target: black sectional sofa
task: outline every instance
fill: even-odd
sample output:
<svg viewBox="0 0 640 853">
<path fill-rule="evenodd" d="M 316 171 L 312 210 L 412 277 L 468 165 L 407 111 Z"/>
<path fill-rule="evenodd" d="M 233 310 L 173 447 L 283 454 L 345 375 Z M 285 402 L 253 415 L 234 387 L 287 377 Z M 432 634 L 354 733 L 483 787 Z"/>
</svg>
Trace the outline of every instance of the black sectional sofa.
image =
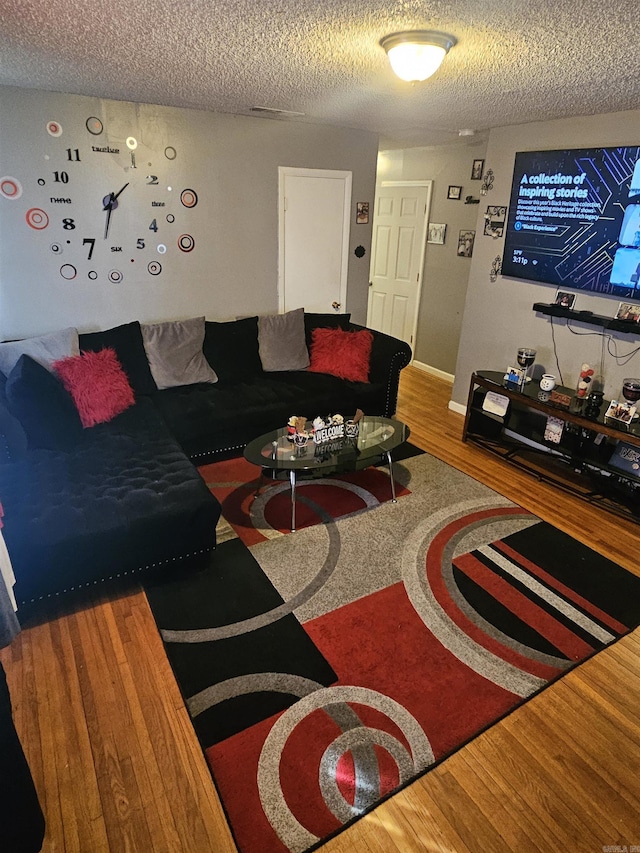
<svg viewBox="0 0 640 853">
<path fill-rule="evenodd" d="M 135 393 L 135 404 L 108 422 L 82 430 L 81 436 L 65 437 L 60 446 L 38 446 L 26 433 L 5 393 L 6 377 L 0 375 L 0 499 L 4 512 L 3 533 L 16 576 L 15 594 L 25 613 L 68 592 L 148 570 L 199 563 L 215 548 L 215 527 L 221 510 L 194 466 L 240 452 L 247 442 L 266 431 L 285 425 L 290 415 L 351 414 L 359 407 L 366 413 L 391 416 L 395 411 L 400 373 L 412 358 L 409 346 L 398 340 L 374 331 L 368 382 L 350 382 L 332 375 L 307 371 L 263 372 L 258 345 L 258 317 L 222 323 L 206 322 L 203 353 L 219 379 L 214 383 L 198 383 L 157 390 L 145 353 L 140 324 L 135 321 L 106 331 L 79 335 L 80 352 L 114 349 Z M 349 323 L 349 316 L 303 315 L 308 342 L 314 328 L 334 326 L 355 332 L 363 327 Z"/>
</svg>

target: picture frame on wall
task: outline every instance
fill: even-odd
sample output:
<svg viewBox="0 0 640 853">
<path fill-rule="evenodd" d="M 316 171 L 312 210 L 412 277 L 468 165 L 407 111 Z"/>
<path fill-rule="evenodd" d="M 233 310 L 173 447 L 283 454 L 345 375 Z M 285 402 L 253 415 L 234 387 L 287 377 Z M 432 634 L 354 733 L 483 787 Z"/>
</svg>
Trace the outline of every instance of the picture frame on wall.
<svg viewBox="0 0 640 853">
<path fill-rule="evenodd" d="M 482 180 L 483 173 L 484 169 L 484 159 L 475 159 L 473 162 L 471 174 L 471 180 Z"/>
<path fill-rule="evenodd" d="M 369 224 L 369 202 L 356 202 L 356 224 Z"/>
<path fill-rule="evenodd" d="M 443 223 L 430 223 L 428 225 L 428 231 L 427 242 L 429 243 L 441 245 L 445 243 L 447 225 Z"/>
<path fill-rule="evenodd" d="M 472 256 L 476 230 L 460 230 L 459 235 L 457 252 L 457 256 L 469 258 Z"/>
<path fill-rule="evenodd" d="M 484 216 L 485 221 L 484 230 L 484 235 L 489 236 L 495 239 L 499 237 L 503 236 L 507 210 L 506 206 L 489 205 Z"/>
<path fill-rule="evenodd" d="M 461 199 L 462 190 L 462 186 L 450 185 L 449 184 L 447 196 L 448 199 L 457 200 Z"/>
</svg>

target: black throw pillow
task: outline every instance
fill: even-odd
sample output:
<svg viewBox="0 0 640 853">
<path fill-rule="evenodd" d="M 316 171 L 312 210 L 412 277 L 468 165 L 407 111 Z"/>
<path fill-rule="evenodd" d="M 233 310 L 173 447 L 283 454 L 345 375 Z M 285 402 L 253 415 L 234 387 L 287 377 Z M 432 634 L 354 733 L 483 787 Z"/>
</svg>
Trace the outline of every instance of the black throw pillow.
<svg viewBox="0 0 640 853">
<path fill-rule="evenodd" d="M 72 398 L 54 374 L 26 355 L 22 355 L 8 377 L 6 385 L 6 396 L 9 410 L 20 422 L 26 434 L 30 448 L 57 450 L 70 450 L 82 439 L 83 430 L 79 415 Z"/>
<path fill-rule="evenodd" d="M 339 314 L 312 313 L 304 312 L 305 332 L 307 347 L 310 348 L 312 341 L 312 333 L 315 328 L 339 328 L 348 331 L 350 328 L 351 313 Z"/>
<path fill-rule="evenodd" d="M 258 316 L 226 322 L 206 321 L 203 351 L 206 359 L 221 381 L 248 381 L 263 373 L 258 344 Z"/>
<path fill-rule="evenodd" d="M 86 351 L 97 352 L 106 348 L 114 349 L 119 360 L 128 378 L 135 395 L 151 395 L 157 391 L 157 386 L 151 373 L 144 346 L 140 323 L 134 321 L 108 330 L 92 333 L 84 333 L 79 335 L 79 344 L 81 352 Z"/>
<path fill-rule="evenodd" d="M 27 438 L 23 428 L 18 419 L 13 416 L 8 409 L 5 403 L 0 402 L 0 462 L 11 462 L 23 457 L 27 447 Z"/>
</svg>

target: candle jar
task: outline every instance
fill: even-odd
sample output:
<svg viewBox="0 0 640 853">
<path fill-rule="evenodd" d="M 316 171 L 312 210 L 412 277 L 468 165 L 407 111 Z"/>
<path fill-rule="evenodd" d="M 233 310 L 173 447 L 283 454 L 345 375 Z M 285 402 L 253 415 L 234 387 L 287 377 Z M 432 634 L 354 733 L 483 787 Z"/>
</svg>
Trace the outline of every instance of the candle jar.
<svg viewBox="0 0 640 853">
<path fill-rule="evenodd" d="M 552 374 L 544 373 L 541 378 L 539 384 L 542 391 L 548 392 L 552 391 L 555 387 L 556 383 L 556 377 Z"/>
</svg>

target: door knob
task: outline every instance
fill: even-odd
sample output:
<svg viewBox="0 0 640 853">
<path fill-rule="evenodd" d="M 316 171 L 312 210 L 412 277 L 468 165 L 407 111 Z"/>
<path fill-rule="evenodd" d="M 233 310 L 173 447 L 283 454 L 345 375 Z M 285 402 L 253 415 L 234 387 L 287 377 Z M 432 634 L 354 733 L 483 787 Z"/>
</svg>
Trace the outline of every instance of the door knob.
<svg viewBox="0 0 640 853">
<path fill-rule="evenodd" d="M 332 303 L 332 308 L 337 311 L 340 309 L 341 305 L 342 304 L 336 301 L 335 301 L 333 302 Z"/>
</svg>

